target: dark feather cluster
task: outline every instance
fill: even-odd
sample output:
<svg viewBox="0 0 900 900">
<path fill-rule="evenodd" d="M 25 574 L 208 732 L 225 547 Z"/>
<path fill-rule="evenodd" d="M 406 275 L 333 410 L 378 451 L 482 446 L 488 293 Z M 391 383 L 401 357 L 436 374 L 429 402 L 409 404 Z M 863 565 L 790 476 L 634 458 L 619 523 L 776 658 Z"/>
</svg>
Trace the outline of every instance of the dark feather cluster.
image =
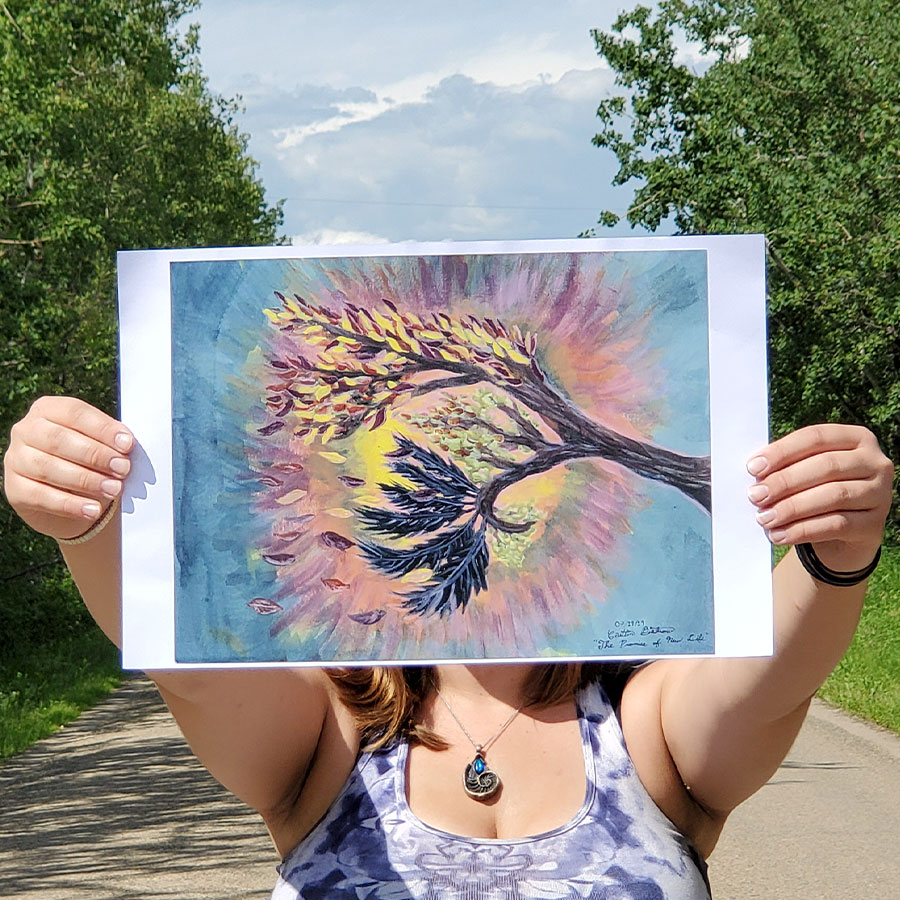
<svg viewBox="0 0 900 900">
<path fill-rule="evenodd" d="M 402 436 L 397 449 L 389 454 L 391 470 L 413 484 L 412 488 L 394 484 L 379 484 L 392 508 L 362 507 L 356 510 L 361 522 L 371 531 L 396 539 L 425 534 L 432 535 L 416 545 L 400 548 L 369 542 L 359 542 L 359 548 L 371 565 L 388 575 L 402 577 L 417 569 L 428 568 L 433 573 L 428 582 L 416 591 L 404 595 L 403 606 L 419 615 L 447 615 L 455 609 L 464 608 L 473 595 L 486 588 L 486 573 L 489 559 L 484 522 L 476 529 L 473 503 L 479 490 L 454 463 Z M 467 521 L 455 527 L 449 527 L 467 512 L 473 513 Z"/>
</svg>

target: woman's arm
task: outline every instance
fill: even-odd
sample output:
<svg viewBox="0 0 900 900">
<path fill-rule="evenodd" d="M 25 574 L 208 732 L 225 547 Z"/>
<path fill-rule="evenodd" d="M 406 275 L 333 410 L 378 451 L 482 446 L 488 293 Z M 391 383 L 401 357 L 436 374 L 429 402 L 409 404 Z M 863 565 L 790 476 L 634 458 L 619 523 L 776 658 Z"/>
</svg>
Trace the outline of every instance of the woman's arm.
<svg viewBox="0 0 900 900">
<path fill-rule="evenodd" d="M 331 685 L 320 669 L 272 669 L 264 670 L 183 670 L 150 672 L 197 757 L 222 784 L 265 816 L 274 830 L 293 809 L 324 732 L 336 747 L 345 742 L 346 724 L 341 733 L 326 727 L 336 716 Z M 120 493 L 134 439 L 125 426 L 93 407 L 75 398 L 54 397 L 37 400 L 25 418 L 14 426 L 4 463 L 5 491 L 11 506 L 31 528 L 56 538 L 72 538 L 85 532 Z M 119 515 L 86 543 L 61 546 L 63 555 L 89 611 L 109 638 L 120 645 L 121 573 Z M 351 746 L 344 755 L 352 758 L 356 751 Z"/>
<path fill-rule="evenodd" d="M 774 575 L 774 656 L 763 658 L 677 660 L 658 662 L 638 672 L 627 687 L 622 704 L 623 725 L 634 761 L 652 794 L 671 795 L 671 780 L 661 775 L 660 757 L 665 755 L 693 802 L 716 822 L 761 787 L 782 762 L 802 724 L 811 697 L 844 654 L 856 629 L 866 586 L 832 587 L 815 580 L 805 571 L 793 548 L 776 568 Z M 809 541 L 824 564 L 835 571 L 857 571 L 871 562 L 880 546 L 885 518 L 890 505 L 893 469 L 870 432 L 854 426 L 826 425 L 803 428 L 768 446 L 748 466 L 758 479 L 750 494 L 759 509 L 758 518 L 774 543 L 786 546 Z"/>
</svg>

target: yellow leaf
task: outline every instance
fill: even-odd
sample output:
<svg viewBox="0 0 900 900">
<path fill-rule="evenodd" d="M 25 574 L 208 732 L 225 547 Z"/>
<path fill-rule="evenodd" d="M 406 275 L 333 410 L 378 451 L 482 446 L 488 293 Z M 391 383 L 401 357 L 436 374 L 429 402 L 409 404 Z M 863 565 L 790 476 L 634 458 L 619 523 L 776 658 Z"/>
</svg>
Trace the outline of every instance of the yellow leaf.
<svg viewBox="0 0 900 900">
<path fill-rule="evenodd" d="M 385 337 L 390 348 L 398 353 L 402 353 L 404 352 L 398 341 L 389 335 Z"/>
<path fill-rule="evenodd" d="M 505 358 L 506 354 L 503 348 L 500 343 L 496 341 L 491 341 L 491 349 L 493 350 L 494 354 L 501 358 Z"/>
<path fill-rule="evenodd" d="M 317 434 L 314 430 L 310 430 L 307 434 L 303 436 L 302 441 L 305 445 L 311 445 L 314 441 L 317 435 Z"/>
<path fill-rule="evenodd" d="M 308 316 L 293 298 L 285 297 L 284 304 L 285 307 L 295 314 L 304 318 L 308 318 Z"/>
<path fill-rule="evenodd" d="M 465 331 L 467 342 L 479 346 L 484 346 L 487 340 L 470 328 L 466 328 Z"/>
<path fill-rule="evenodd" d="M 400 578 L 401 583 L 413 585 L 423 584 L 429 581 L 432 577 L 433 571 L 427 568 L 419 568 L 413 570 Z"/>
<path fill-rule="evenodd" d="M 333 425 L 329 425 L 323 433 L 321 439 L 322 445 L 327 444 L 330 439 L 334 436 L 337 430 L 337 426 L 332 424 Z"/>
<path fill-rule="evenodd" d="M 409 342 L 409 336 L 401 317 L 396 314 L 392 316 L 395 326 L 395 331 L 398 336 L 405 341 Z"/>
<path fill-rule="evenodd" d="M 394 324 L 392 320 L 384 316 L 377 309 L 372 311 L 370 315 L 382 328 L 392 331 L 394 330 Z"/>
<path fill-rule="evenodd" d="M 319 455 L 332 463 L 339 464 L 346 461 L 346 457 L 335 451 L 319 451 Z"/>
<path fill-rule="evenodd" d="M 323 384 L 316 387 L 316 388 L 313 394 L 315 400 L 319 401 L 323 399 L 329 395 L 332 391 L 332 386 Z"/>
<path fill-rule="evenodd" d="M 529 364 L 529 358 L 525 356 L 514 347 L 511 347 L 509 351 L 509 356 L 512 361 L 522 364 Z"/>
<path fill-rule="evenodd" d="M 295 489 L 280 497 L 276 498 L 276 502 L 281 505 L 287 505 L 298 501 L 307 495 L 307 491 L 300 489 Z"/>
<path fill-rule="evenodd" d="M 270 309 L 266 308 L 263 311 L 267 318 L 272 322 L 277 324 L 279 320 L 279 311 L 274 309 Z"/>
<path fill-rule="evenodd" d="M 354 515 L 352 511 L 342 508 L 332 508 L 330 509 L 324 510 L 324 514 L 340 518 L 349 518 Z"/>
</svg>

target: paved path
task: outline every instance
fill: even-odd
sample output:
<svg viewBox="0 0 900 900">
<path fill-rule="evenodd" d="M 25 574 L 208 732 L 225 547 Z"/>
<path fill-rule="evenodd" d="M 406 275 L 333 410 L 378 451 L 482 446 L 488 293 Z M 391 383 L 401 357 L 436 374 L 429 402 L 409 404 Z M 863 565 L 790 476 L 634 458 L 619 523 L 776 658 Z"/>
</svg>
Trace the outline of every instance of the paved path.
<svg viewBox="0 0 900 900">
<path fill-rule="evenodd" d="M 262 823 L 223 790 L 194 761 L 152 688 L 145 681 L 132 681 L 71 725 L 0 768 L 0 897 L 25 900 L 227 900 L 267 897 L 274 882 L 275 855 Z M 818 703 L 787 760 L 768 785 L 735 813 L 710 863 L 716 900 L 898 900 L 900 896 L 900 738 L 861 724 Z"/>
</svg>

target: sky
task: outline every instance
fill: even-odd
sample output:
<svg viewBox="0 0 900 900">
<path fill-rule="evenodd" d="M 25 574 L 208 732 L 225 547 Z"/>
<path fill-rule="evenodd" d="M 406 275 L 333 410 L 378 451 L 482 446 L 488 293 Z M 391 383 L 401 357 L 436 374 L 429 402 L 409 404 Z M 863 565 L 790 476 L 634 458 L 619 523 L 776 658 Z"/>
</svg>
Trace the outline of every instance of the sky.
<svg viewBox="0 0 900 900">
<path fill-rule="evenodd" d="M 239 96 L 245 109 L 236 123 L 246 133 L 270 202 L 284 198 L 284 233 L 299 244 L 425 240 L 502 240 L 573 237 L 593 225 L 602 209 L 625 210 L 634 186 L 611 187 L 617 165 L 612 152 L 592 146 L 598 102 L 615 91 L 614 74 L 596 54 L 590 28 L 608 29 L 623 6 L 610 0 L 556 0 L 552 2 L 394 0 L 378 3 L 355 0 L 257 0 L 252 5 L 234 0 L 206 0 L 192 19 L 200 24 L 200 60 L 211 90 L 226 97 Z M 621 223 L 610 235 L 630 234 L 628 223 Z"/>
</svg>

